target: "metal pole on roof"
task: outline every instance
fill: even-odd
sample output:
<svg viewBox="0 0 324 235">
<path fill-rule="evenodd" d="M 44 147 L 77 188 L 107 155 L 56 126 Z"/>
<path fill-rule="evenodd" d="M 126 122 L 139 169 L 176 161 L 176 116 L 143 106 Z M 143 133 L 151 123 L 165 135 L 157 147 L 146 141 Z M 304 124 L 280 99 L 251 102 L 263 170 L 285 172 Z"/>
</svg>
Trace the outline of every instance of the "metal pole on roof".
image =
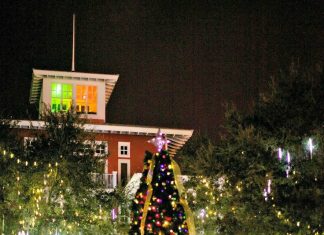
<svg viewBox="0 0 324 235">
<path fill-rule="evenodd" d="M 73 35 L 72 40 L 72 72 L 76 71 L 75 70 L 75 14 L 73 14 L 73 33 L 72 37 Z"/>
</svg>

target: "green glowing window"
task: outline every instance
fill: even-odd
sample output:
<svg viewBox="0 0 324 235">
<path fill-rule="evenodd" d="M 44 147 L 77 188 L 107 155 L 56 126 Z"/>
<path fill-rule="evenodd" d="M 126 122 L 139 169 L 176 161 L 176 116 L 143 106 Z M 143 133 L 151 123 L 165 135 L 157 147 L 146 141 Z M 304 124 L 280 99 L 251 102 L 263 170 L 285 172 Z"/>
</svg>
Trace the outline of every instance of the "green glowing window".
<svg viewBox="0 0 324 235">
<path fill-rule="evenodd" d="M 72 101 L 72 85 L 70 84 L 52 83 L 51 86 L 51 111 L 54 112 L 62 111 L 66 111 L 71 107 Z"/>
</svg>

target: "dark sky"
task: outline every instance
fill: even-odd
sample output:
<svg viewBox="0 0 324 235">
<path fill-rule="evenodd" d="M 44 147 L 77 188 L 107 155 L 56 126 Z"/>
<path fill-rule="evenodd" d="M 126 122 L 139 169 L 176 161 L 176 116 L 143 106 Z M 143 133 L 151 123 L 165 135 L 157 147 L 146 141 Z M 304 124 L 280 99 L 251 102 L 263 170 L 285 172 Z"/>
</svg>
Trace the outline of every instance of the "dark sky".
<svg viewBox="0 0 324 235">
<path fill-rule="evenodd" d="M 323 1 L 318 0 L 301 1 L 261 1 L 201 0 L 197 1 L 185 0 L 181 1 L 171 0 L 131 0 L 125 1 L 91 0 L 45 0 L 1 0 L 0 31 L 1 52 L 0 59 L 0 107 L 3 112 L 18 118 L 27 118 L 26 112 L 32 113 L 28 101 L 32 69 L 71 70 L 72 12 L 77 14 L 76 54 L 76 71 L 84 72 L 121 74 L 107 108 L 107 122 L 111 123 L 160 126 L 182 128 L 192 128 L 216 137 L 223 120 L 224 112 L 222 105 L 225 102 L 234 102 L 240 110 L 248 110 L 259 92 L 265 85 L 271 74 L 279 68 L 283 68 L 294 58 L 300 58 L 301 63 L 312 64 L 323 59 L 324 51 L 323 14 Z"/>
</svg>

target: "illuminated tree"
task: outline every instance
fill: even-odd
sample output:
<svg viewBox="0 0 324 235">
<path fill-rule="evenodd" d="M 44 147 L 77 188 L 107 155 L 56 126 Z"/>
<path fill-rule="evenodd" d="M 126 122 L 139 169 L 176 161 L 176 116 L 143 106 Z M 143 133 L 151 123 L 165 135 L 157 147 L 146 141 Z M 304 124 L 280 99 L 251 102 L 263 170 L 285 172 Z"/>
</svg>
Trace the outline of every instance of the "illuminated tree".
<svg viewBox="0 0 324 235">
<path fill-rule="evenodd" d="M 45 125 L 44 129 L 35 133 L 35 138 L 25 144 L 22 151 L 18 151 L 14 154 L 2 154 L 1 163 L 8 165 L 6 177 L 1 177 L 1 182 L 4 187 L 2 208 L 6 215 L 6 234 L 23 230 L 34 232 L 38 234 L 52 234 L 56 232 L 65 233 L 88 233 L 92 232 L 106 234 L 112 233 L 113 227 L 111 221 L 110 214 L 112 207 L 116 206 L 116 201 L 113 194 L 108 201 L 103 200 L 104 193 L 96 183 L 92 181 L 91 173 L 103 170 L 103 162 L 100 156 L 95 157 L 93 149 L 88 147 L 90 136 L 83 129 L 83 121 L 72 111 L 57 113 L 47 112 L 43 118 Z"/>
<path fill-rule="evenodd" d="M 167 147 L 163 150 L 163 146 L 168 143 L 164 136 L 159 132 L 152 142 L 156 145 L 158 152 L 153 155 L 147 152 L 144 162 L 144 168 L 139 189 L 138 190 L 133 201 L 132 210 L 132 222 L 129 234 L 187 234 L 194 230 L 194 226 L 190 210 L 185 199 L 185 193 L 183 190 L 181 181 L 179 179 L 180 172 L 178 166 L 172 158 L 168 154 Z"/>
<path fill-rule="evenodd" d="M 196 162 L 200 162 L 198 171 L 191 167 L 191 174 L 206 180 L 212 186 L 204 192 L 200 188 L 199 182 L 192 185 L 197 194 L 190 202 L 195 202 L 195 216 L 201 218 L 200 212 L 203 208 L 205 217 L 213 215 L 213 219 L 205 219 L 205 228 L 211 225 L 221 234 L 322 234 L 324 217 L 324 191 L 322 186 L 324 182 L 324 141 L 323 121 L 324 113 L 324 86 L 323 73 L 320 65 L 315 69 L 304 69 L 293 64 L 287 71 L 281 71 L 272 79 L 268 92 L 261 95 L 254 108 L 250 114 L 244 115 L 229 107 L 226 115 L 225 134 L 217 145 L 202 143 L 194 154 L 182 159 L 190 161 L 199 158 Z M 208 200 L 211 193 L 216 200 L 212 210 L 216 212 L 209 214 L 203 201 L 198 199 L 202 197 Z M 182 154 L 186 154 L 186 148 Z"/>
</svg>

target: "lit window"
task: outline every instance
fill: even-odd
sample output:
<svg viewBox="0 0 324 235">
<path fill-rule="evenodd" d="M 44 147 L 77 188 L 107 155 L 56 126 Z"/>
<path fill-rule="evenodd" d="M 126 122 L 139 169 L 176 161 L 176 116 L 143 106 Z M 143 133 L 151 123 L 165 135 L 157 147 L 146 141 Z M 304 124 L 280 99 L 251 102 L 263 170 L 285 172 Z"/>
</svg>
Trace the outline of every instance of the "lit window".
<svg viewBox="0 0 324 235">
<path fill-rule="evenodd" d="M 119 153 L 119 157 L 130 157 L 130 143 L 128 142 L 118 142 Z"/>
<path fill-rule="evenodd" d="M 96 114 L 97 112 L 97 86 L 93 86 L 77 85 L 76 88 L 76 108 L 78 113 L 83 113 Z"/>
<path fill-rule="evenodd" d="M 66 111 L 71 107 L 72 99 L 72 85 L 70 84 L 52 83 L 51 86 L 51 111 L 53 112 Z"/>
</svg>

